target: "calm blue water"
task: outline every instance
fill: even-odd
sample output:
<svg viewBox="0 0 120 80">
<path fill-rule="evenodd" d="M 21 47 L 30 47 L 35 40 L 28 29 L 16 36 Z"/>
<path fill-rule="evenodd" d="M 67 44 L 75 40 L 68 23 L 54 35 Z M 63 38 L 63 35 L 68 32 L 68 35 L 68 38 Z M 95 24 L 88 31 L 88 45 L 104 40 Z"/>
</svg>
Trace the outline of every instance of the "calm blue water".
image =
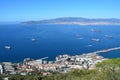
<svg viewBox="0 0 120 80">
<path fill-rule="evenodd" d="M 21 61 L 25 58 L 29 57 L 35 59 L 36 59 L 44 57 L 49 57 L 49 60 L 54 60 L 55 57 L 60 54 L 68 54 L 72 55 L 85 53 L 98 50 L 105 49 L 109 48 L 116 47 L 120 46 L 120 26 L 89 26 L 71 25 L 27 25 L 16 24 L 12 25 L 0 25 L 0 61 L 9 61 L 16 62 Z M 104 54 L 100 54 L 103 55 L 105 57 L 109 58 L 113 58 L 120 57 L 120 50 L 116 50 L 118 51 L 112 51 L 108 53 Z M 95 42 L 90 40 L 93 38 L 97 38 L 100 39 L 100 42 Z M 93 32 L 89 31 L 92 29 L 100 30 L 103 32 Z M 11 46 L 11 50 L 6 50 L 5 47 L 6 45 L 10 45 Z M 114 37 L 110 39 L 109 39 L 103 36 L 106 35 L 110 35 Z M 81 35 L 83 39 L 78 39 L 79 36 L 76 35 Z M 34 42 L 32 42 L 31 39 L 34 38 L 37 40 Z M 87 45 L 92 45 L 91 47 Z"/>
</svg>

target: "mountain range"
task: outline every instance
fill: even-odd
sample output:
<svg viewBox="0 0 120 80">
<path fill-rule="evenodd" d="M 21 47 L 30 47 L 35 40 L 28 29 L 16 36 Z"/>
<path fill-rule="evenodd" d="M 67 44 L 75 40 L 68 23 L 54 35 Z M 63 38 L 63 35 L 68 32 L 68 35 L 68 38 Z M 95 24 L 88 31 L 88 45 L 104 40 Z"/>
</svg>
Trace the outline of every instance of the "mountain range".
<svg viewBox="0 0 120 80">
<path fill-rule="evenodd" d="M 93 19 L 78 17 L 60 17 L 62 18 L 49 19 L 45 20 L 33 21 L 26 21 L 21 23 L 24 24 L 72 24 L 85 25 L 120 25 L 120 19 L 114 18 L 99 18 Z"/>
</svg>

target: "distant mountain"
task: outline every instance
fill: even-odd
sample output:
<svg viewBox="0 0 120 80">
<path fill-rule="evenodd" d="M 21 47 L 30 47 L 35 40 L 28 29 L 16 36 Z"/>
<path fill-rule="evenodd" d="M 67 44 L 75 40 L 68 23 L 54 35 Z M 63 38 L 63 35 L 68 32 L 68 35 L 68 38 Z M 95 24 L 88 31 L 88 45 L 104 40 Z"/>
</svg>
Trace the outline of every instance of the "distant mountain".
<svg viewBox="0 0 120 80">
<path fill-rule="evenodd" d="M 113 18 L 105 19 L 101 18 L 95 19 L 91 19 L 79 17 L 63 17 L 61 18 L 51 19 L 45 20 L 35 21 L 31 21 L 21 22 L 24 24 L 72 24 L 85 25 L 120 25 L 120 19 Z"/>
</svg>

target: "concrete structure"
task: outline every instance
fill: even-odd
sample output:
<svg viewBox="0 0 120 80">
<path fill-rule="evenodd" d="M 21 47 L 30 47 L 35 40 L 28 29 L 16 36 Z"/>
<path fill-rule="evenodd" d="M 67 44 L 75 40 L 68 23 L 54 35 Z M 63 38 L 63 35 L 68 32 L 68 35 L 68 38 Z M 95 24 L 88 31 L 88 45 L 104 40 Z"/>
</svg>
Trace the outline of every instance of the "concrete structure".
<svg viewBox="0 0 120 80">
<path fill-rule="evenodd" d="M 0 67 L 0 74 L 3 74 L 3 68 L 1 64 Z"/>
<path fill-rule="evenodd" d="M 36 64 L 42 64 L 42 59 L 38 59 L 33 62 Z"/>
<path fill-rule="evenodd" d="M 9 62 L 3 62 L 4 67 L 3 65 L 4 69 L 4 71 L 9 74 L 16 74 L 15 69 L 13 66 L 13 64 Z"/>
</svg>

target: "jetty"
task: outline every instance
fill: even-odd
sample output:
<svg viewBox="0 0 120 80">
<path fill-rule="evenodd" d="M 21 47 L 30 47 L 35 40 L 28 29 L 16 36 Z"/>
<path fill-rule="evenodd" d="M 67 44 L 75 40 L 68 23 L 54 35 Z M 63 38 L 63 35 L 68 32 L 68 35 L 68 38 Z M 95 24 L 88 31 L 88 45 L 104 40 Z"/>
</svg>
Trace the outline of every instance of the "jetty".
<svg viewBox="0 0 120 80">
<path fill-rule="evenodd" d="M 91 53 L 98 53 L 96 54 L 100 53 L 104 53 L 116 50 L 120 50 L 120 47 L 114 47 L 116 48 L 112 48 L 101 50 L 93 52 Z"/>
</svg>

